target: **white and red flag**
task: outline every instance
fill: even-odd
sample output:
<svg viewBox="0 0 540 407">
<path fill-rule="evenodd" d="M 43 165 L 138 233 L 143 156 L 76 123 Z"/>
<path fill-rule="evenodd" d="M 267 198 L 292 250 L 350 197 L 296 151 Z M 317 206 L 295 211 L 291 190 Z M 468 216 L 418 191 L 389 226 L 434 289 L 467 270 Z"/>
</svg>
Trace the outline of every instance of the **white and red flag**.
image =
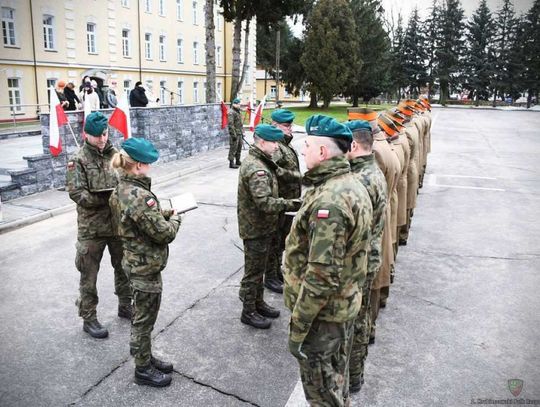
<svg viewBox="0 0 540 407">
<path fill-rule="evenodd" d="M 113 127 L 123 134 L 124 140 L 131 137 L 131 127 L 130 120 L 129 105 L 126 97 L 122 97 L 117 106 L 113 112 L 109 120 L 109 125 Z"/>
<path fill-rule="evenodd" d="M 68 119 L 61 105 L 57 94 L 55 89 L 51 87 L 50 92 L 50 106 L 49 129 L 49 148 L 52 155 L 56 157 L 62 152 L 62 145 L 60 136 L 59 127 L 68 124 Z"/>
<path fill-rule="evenodd" d="M 257 107 L 256 111 L 255 112 L 252 116 L 250 122 L 250 131 L 254 131 L 255 128 L 260 122 L 261 121 L 264 108 L 266 101 L 266 95 L 265 95 Z"/>
</svg>

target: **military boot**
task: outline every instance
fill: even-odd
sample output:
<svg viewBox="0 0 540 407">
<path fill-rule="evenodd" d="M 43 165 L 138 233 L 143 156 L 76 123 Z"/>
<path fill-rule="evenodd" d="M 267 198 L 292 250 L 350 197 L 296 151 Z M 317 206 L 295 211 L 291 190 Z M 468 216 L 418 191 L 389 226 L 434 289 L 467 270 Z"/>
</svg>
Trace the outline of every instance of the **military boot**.
<svg viewBox="0 0 540 407">
<path fill-rule="evenodd" d="M 173 371 L 173 364 L 168 362 L 163 361 L 152 356 L 151 359 L 151 365 L 160 371 L 164 373 L 172 373 Z"/>
<path fill-rule="evenodd" d="M 277 279 L 271 278 L 273 279 L 265 279 L 264 284 L 265 287 L 271 291 L 275 292 L 276 293 L 283 293 L 283 286 L 281 282 Z"/>
<path fill-rule="evenodd" d="M 91 336 L 95 338 L 99 338 L 100 339 L 108 337 L 108 330 L 101 325 L 97 319 L 89 321 L 84 321 L 83 326 L 83 331 L 88 333 Z"/>
<path fill-rule="evenodd" d="M 261 315 L 255 310 L 251 310 L 248 308 L 244 307 L 241 316 L 241 322 L 245 324 L 253 327 L 259 329 L 267 329 L 271 327 L 271 323 L 268 319 Z"/>
<path fill-rule="evenodd" d="M 133 312 L 132 305 L 130 304 L 119 304 L 118 309 L 118 317 L 123 318 L 130 320 L 132 320 Z"/>
<path fill-rule="evenodd" d="M 149 365 L 140 367 L 136 367 L 135 372 L 135 383 L 142 385 L 146 385 L 154 387 L 163 387 L 167 386 L 171 383 L 172 377 L 168 374 L 164 373 L 160 371 L 150 364 Z"/>
<path fill-rule="evenodd" d="M 278 318 L 280 314 L 280 311 L 275 308 L 272 307 L 265 302 L 263 300 L 262 302 L 257 304 L 256 306 L 256 310 L 261 316 L 269 318 Z"/>
<path fill-rule="evenodd" d="M 356 393 L 360 392 L 361 389 L 364 382 L 363 376 L 359 378 L 352 378 L 350 379 L 349 390 L 350 393 Z"/>
<path fill-rule="evenodd" d="M 236 160 L 236 165 L 239 166 L 241 165 L 241 161 L 238 157 Z"/>
<path fill-rule="evenodd" d="M 229 163 L 229 168 L 235 169 L 239 168 L 239 166 L 233 163 L 235 162 L 232 160 L 230 160 Z"/>
</svg>

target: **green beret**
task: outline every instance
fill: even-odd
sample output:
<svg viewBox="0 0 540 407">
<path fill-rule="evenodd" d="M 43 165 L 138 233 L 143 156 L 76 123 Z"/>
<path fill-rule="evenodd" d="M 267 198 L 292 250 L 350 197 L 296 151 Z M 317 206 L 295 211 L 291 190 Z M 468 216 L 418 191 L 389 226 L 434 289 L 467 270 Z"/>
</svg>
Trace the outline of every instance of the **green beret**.
<svg viewBox="0 0 540 407">
<path fill-rule="evenodd" d="M 89 135 L 98 137 L 102 135 L 108 126 L 108 119 L 103 113 L 99 112 L 92 112 L 86 117 L 85 122 L 84 129 L 85 133 L 89 134 Z"/>
<path fill-rule="evenodd" d="M 363 129 L 371 131 L 372 129 L 368 121 L 364 120 L 353 120 L 351 121 L 345 122 L 344 125 L 348 127 L 351 131 L 352 132 Z"/>
<path fill-rule="evenodd" d="M 132 137 L 124 141 L 121 146 L 124 151 L 134 160 L 141 163 L 148 164 L 154 163 L 159 157 L 159 153 L 151 142 L 143 138 L 136 138 Z"/>
<path fill-rule="evenodd" d="M 241 100 L 239 98 L 235 98 L 232 102 L 232 104 L 240 104 L 241 102 Z"/>
<path fill-rule="evenodd" d="M 272 112 L 271 117 L 272 120 L 278 123 L 290 123 L 294 121 L 295 115 L 294 113 L 288 110 L 282 109 L 277 109 Z"/>
<path fill-rule="evenodd" d="M 255 129 L 255 134 L 262 139 L 268 141 L 278 141 L 283 139 L 284 135 L 282 130 L 270 125 L 266 124 L 259 124 Z"/>
<path fill-rule="evenodd" d="M 322 115 L 313 115 L 306 120 L 306 131 L 309 136 L 320 136 L 337 138 L 341 138 L 350 141 L 352 140 L 352 132 L 347 126 L 330 117 Z"/>
</svg>

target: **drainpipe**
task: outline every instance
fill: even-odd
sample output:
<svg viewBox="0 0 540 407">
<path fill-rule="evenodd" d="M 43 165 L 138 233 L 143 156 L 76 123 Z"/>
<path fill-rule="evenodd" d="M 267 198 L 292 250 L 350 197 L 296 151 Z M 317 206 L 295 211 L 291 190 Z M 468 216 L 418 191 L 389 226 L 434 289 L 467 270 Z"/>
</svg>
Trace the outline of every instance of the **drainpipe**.
<svg viewBox="0 0 540 407">
<path fill-rule="evenodd" d="M 34 77 L 35 81 L 35 91 L 37 104 L 37 108 L 36 115 L 40 108 L 40 104 L 38 88 L 37 69 L 36 53 L 35 46 L 34 22 L 33 15 L 33 9 L 32 0 L 30 0 L 29 3 L 30 7 L 31 29 L 32 40 L 33 54 Z"/>
</svg>

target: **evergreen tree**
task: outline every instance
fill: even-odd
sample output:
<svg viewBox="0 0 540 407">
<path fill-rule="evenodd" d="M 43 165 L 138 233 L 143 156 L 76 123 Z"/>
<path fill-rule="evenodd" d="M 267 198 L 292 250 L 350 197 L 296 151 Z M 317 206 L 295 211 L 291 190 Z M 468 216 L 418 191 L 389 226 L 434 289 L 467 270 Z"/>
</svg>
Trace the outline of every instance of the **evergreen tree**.
<svg viewBox="0 0 540 407">
<path fill-rule="evenodd" d="M 396 28 L 393 34 L 392 40 L 390 70 L 390 85 L 393 92 L 397 92 L 397 100 L 401 99 L 402 95 L 402 89 L 407 86 L 407 80 L 403 66 L 404 62 L 403 50 L 404 36 L 405 35 L 401 16 L 399 13 Z"/>
<path fill-rule="evenodd" d="M 284 53 L 281 66 L 283 83 L 287 91 L 295 96 L 299 96 L 302 91 L 304 90 L 306 81 L 306 73 L 303 65 L 299 62 L 304 51 L 304 40 L 293 36 L 289 45 Z"/>
<path fill-rule="evenodd" d="M 418 9 L 415 7 L 409 19 L 403 42 L 403 66 L 404 74 L 407 79 L 407 85 L 411 94 L 415 97 L 419 95 L 421 87 L 425 85 L 427 77 L 425 66 L 426 54 L 424 44 L 424 36 L 422 30 L 422 23 L 418 14 Z"/>
<path fill-rule="evenodd" d="M 438 0 L 433 0 L 429 15 L 424 23 L 425 40 L 424 42 L 426 58 L 426 79 L 428 83 L 428 98 L 431 98 L 431 95 L 436 92 L 435 79 L 435 72 L 437 68 L 436 50 L 438 43 L 438 35 L 440 30 L 441 20 L 441 14 L 442 10 Z"/>
<path fill-rule="evenodd" d="M 440 103 L 445 105 L 451 90 L 459 84 L 460 65 L 464 49 L 464 39 L 462 38 L 464 13 L 459 0 L 446 0 L 441 10 L 441 22 L 437 33 L 438 37 L 435 53 L 436 62 L 435 73 L 440 85 Z"/>
<path fill-rule="evenodd" d="M 465 70 L 465 87 L 472 91 L 476 106 L 478 106 L 480 99 L 485 100 L 489 98 L 490 90 L 489 88 L 494 74 L 493 65 L 494 62 L 492 44 L 494 33 L 494 25 L 492 16 L 485 0 L 481 0 L 480 5 L 473 15 L 467 27 L 467 42 L 468 48 L 464 66 Z"/>
<path fill-rule="evenodd" d="M 314 6 L 307 20 L 305 46 L 301 61 L 306 72 L 309 93 L 320 95 L 323 101 L 324 109 L 328 107 L 333 97 L 343 92 L 348 80 L 351 76 L 351 66 L 356 66 L 358 58 L 355 37 L 355 23 L 347 0 L 319 0 Z"/>
<path fill-rule="evenodd" d="M 532 99 L 535 96 L 537 104 L 540 90 L 540 0 L 535 0 L 531 8 L 526 15 L 522 42 L 523 46 L 524 80 L 524 86 L 528 93 L 527 104 L 528 109 L 531 105 Z"/>
</svg>

